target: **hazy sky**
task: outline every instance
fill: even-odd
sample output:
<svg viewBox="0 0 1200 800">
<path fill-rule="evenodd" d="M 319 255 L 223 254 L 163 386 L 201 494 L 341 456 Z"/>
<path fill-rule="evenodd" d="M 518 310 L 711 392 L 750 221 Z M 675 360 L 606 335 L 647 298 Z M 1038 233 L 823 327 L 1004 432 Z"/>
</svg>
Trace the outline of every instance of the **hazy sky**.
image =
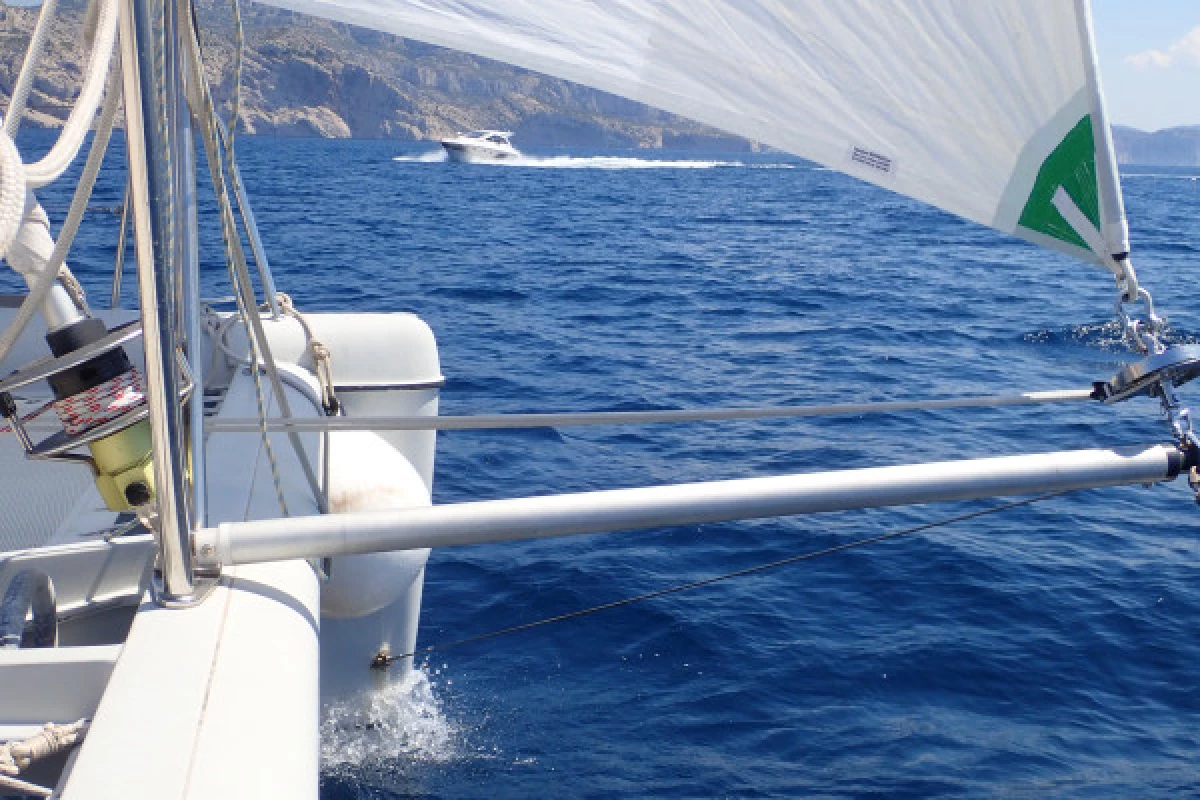
<svg viewBox="0 0 1200 800">
<path fill-rule="evenodd" d="M 1200 125 L 1200 0 L 1091 0 L 1103 85 L 1112 121 L 1150 131 L 1178 125 Z"/>
</svg>

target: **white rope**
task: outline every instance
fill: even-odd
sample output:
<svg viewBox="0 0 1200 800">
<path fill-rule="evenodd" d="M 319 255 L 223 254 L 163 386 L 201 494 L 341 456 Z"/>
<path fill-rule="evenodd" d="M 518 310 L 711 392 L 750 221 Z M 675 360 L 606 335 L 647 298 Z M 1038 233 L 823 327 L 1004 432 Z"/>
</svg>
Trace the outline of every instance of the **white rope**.
<svg viewBox="0 0 1200 800">
<path fill-rule="evenodd" d="M 41 11 L 29 43 L 19 76 L 13 89 L 4 125 L 4 132 L 10 139 L 15 139 L 23 116 L 29 93 L 32 87 L 36 65 L 39 59 L 56 10 L 57 0 L 43 0 Z"/>
<path fill-rule="evenodd" d="M 70 724 L 46 723 L 41 731 L 26 739 L 0 745 L 0 773 L 14 776 L 34 762 L 61 752 L 77 743 L 86 732 L 89 726 L 89 720 L 82 719 Z"/>
<path fill-rule="evenodd" d="M 332 354 L 328 346 L 316 338 L 308 321 L 295 307 L 290 296 L 285 293 L 277 293 L 278 306 L 284 314 L 293 318 L 299 323 L 306 337 L 306 347 L 314 364 L 314 372 L 321 390 L 322 404 L 327 414 L 335 414 L 341 408 L 335 391 L 332 367 Z"/>
<path fill-rule="evenodd" d="M 290 430 L 298 432 L 360 430 L 472 430 L 723 421 L 889 413 L 976 408 L 992 408 L 1092 400 L 1092 389 L 1033 392 L 1004 396 L 987 396 L 908 401 L 817 405 L 612 412 L 576 412 L 425 417 L 337 417 L 310 419 L 270 419 L 265 422 L 269 430 Z M 259 431 L 261 420 L 248 418 L 226 418 L 206 421 L 206 430 L 213 432 Z"/>
<path fill-rule="evenodd" d="M 79 742 L 86 733 L 90 725 L 89 720 L 81 719 L 74 723 L 66 724 L 47 723 L 37 734 L 22 740 L 0 744 L 0 789 L 10 790 L 26 796 L 48 797 L 53 794 L 52 790 L 18 779 L 18 774 L 35 762 L 65 751 Z"/>
<path fill-rule="evenodd" d="M 20 155 L 8 132 L 0 131 L 0 259 L 6 255 L 19 230 L 24 213 L 26 191 L 24 170 Z"/>
<path fill-rule="evenodd" d="M 0 337 L 0 364 L 4 361 L 36 312 L 41 307 L 52 288 L 85 212 L 108 144 L 120 99 L 120 64 L 110 75 L 106 91 L 108 97 L 94 136 L 91 148 L 65 220 L 51 255 L 44 267 L 38 269 L 29 292 L 9 326 Z M 26 224 L 46 227 L 48 237 L 48 220 L 30 191 L 33 206 L 26 215 Z"/>
<path fill-rule="evenodd" d="M 99 7 L 97 28 L 80 95 L 53 147 L 41 160 L 25 167 L 27 185 L 34 188 L 44 186 L 58 178 L 69 167 L 81 148 L 105 93 L 105 82 L 115 47 L 117 24 L 117 0 L 97 0 Z"/>
</svg>

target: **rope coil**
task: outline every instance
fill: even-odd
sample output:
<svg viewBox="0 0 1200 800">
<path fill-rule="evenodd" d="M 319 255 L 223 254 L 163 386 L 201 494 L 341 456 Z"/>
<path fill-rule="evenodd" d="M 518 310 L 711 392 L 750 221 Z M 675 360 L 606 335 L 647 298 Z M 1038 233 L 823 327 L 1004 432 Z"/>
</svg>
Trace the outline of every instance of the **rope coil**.
<svg viewBox="0 0 1200 800">
<path fill-rule="evenodd" d="M 96 386 L 55 402 L 53 407 L 68 435 L 78 435 L 96 426 L 121 416 L 137 406 L 145 403 L 146 383 L 136 367 Z"/>
<path fill-rule="evenodd" d="M 21 771 L 35 762 L 65 751 L 80 742 L 90 728 L 90 720 L 81 719 L 73 723 L 67 724 L 46 723 L 41 731 L 23 740 L 0 744 L 0 789 L 7 789 L 18 793 L 23 796 L 48 797 L 54 794 L 52 790 L 16 778 Z"/>
<path fill-rule="evenodd" d="M 36 761 L 61 752 L 77 743 L 86 732 L 90 722 L 84 718 L 74 723 L 68 724 L 47 723 L 37 734 L 23 740 L 0 745 L 0 773 L 13 776 Z"/>
</svg>

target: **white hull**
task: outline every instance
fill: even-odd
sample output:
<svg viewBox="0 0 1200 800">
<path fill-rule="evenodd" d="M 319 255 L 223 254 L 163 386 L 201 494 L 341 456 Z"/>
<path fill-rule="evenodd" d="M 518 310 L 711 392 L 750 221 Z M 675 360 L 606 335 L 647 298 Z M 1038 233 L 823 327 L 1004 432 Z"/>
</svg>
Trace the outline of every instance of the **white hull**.
<svg viewBox="0 0 1200 800">
<path fill-rule="evenodd" d="M 520 156 L 519 152 L 512 150 L 504 150 L 473 145 L 463 145 L 459 143 L 443 141 L 442 145 L 446 152 L 448 160 L 457 163 L 472 163 L 506 161 L 514 160 Z"/>
<path fill-rule="evenodd" d="M 475 163 L 505 161 L 518 158 L 522 155 L 509 141 L 510 132 L 481 130 L 440 140 L 450 162 Z"/>
<path fill-rule="evenodd" d="M 63 798 L 107 799 L 317 797 L 322 707 L 355 706 L 354 696 L 405 675 L 411 663 L 401 659 L 385 670 L 371 668 L 375 655 L 410 652 L 416 641 L 426 550 L 334 561 L 327 580 L 304 560 L 224 570 L 220 583 L 203 603 L 186 609 L 161 608 L 146 596 L 154 547 L 149 533 L 106 540 L 97 531 L 113 525 L 117 514 L 105 511 L 85 467 L 68 464 L 27 461 L 12 436 L 0 437 L 0 465 L 8 475 L 28 475 L 31 489 L 22 499 L 39 499 L 45 507 L 14 503 L 0 532 L 0 588 L 22 569 L 49 574 L 58 596 L 60 639 L 58 647 L 0 650 L 0 741 L 27 738 L 47 723 L 65 724 L 91 718 L 91 728 L 72 754 L 22 776 L 58 788 Z M 413 314 L 307 314 L 314 331 L 334 352 L 335 381 L 347 415 L 366 414 L 382 407 L 435 415 L 441 378 L 433 335 Z M 389 485 L 363 485 L 362 468 L 330 475 L 330 489 L 341 492 L 334 511 L 428 504 L 433 465 L 433 432 L 406 432 L 384 439 L 374 434 L 303 436 L 304 447 L 315 463 L 338 465 L 338 448 L 350 448 L 341 462 L 370 460 Z M 214 522 L 279 516 L 274 485 L 259 435 L 216 433 L 207 436 L 208 520 Z M 295 320 L 264 321 L 296 415 L 318 416 L 314 378 L 305 361 L 305 339 Z M 255 414 L 252 376 L 241 366 L 230 369 L 206 395 L 206 417 Z M 314 502 L 285 436 L 271 434 L 284 492 L 292 515 L 316 514 Z M 40 354 L 43 330 L 35 323 L 24 336 L 13 361 Z M 0 327 L 6 324 L 14 309 L 0 307 Z M 264 732 L 250 744 L 244 733 L 257 728 Z M 238 326 L 226 337 L 237 352 Z M 49 391 L 35 384 L 22 391 L 32 395 Z M 140 348 L 130 346 L 130 358 L 140 363 Z M 406 353 L 398 364 L 388 354 Z"/>
</svg>

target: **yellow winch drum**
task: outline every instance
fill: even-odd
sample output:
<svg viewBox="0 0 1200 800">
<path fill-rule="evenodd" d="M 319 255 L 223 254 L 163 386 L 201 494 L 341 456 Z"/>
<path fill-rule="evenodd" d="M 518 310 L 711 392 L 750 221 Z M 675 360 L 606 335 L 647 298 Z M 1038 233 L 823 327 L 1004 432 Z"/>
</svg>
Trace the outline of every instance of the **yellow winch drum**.
<svg viewBox="0 0 1200 800">
<path fill-rule="evenodd" d="M 150 427 L 137 373 L 122 346 L 141 334 L 140 323 L 130 323 L 108 331 L 99 319 L 88 318 L 47 334 L 47 341 L 55 357 L 20 370 L 0 381 L 0 411 L 8 420 L 30 458 L 63 460 L 87 464 L 93 471 L 98 490 L 110 510 L 123 511 L 153 501 L 154 490 Z M 56 397 L 54 407 L 65 427 L 35 445 L 27 433 L 10 390 L 45 379 Z M 193 385 L 182 357 L 176 359 L 184 379 L 181 400 L 189 398 Z M 78 454 L 78 448 L 87 445 L 90 455 Z"/>
</svg>

